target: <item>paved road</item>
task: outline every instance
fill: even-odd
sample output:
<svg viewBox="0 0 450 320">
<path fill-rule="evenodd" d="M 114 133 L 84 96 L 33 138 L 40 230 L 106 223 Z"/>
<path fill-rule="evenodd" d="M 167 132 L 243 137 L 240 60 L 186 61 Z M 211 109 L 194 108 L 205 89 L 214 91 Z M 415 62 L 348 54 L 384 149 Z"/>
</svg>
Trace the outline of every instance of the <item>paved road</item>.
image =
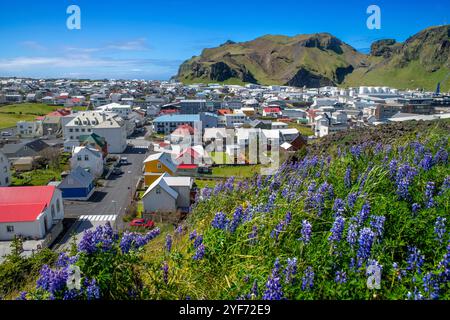
<svg viewBox="0 0 450 320">
<path fill-rule="evenodd" d="M 148 150 L 143 147 L 128 147 L 126 151 L 120 156 L 127 157 L 130 164 L 121 166 L 121 170 L 125 173 L 119 176 L 113 174 L 106 180 L 104 186 L 97 189 L 88 201 L 65 201 L 65 218 L 77 218 L 82 215 L 112 215 L 116 214 L 120 217 L 125 211 L 131 200 L 131 195 L 142 173 L 143 161 L 146 157 Z"/>
</svg>

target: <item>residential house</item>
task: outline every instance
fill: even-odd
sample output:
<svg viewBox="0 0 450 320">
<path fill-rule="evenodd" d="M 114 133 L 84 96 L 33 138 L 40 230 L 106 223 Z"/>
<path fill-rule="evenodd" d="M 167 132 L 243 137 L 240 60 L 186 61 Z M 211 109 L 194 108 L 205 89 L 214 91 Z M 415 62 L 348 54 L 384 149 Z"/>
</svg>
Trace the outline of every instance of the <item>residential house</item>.
<svg viewBox="0 0 450 320">
<path fill-rule="evenodd" d="M 80 167 L 91 173 L 94 177 L 98 178 L 103 174 L 104 168 L 104 162 L 102 152 L 96 149 L 84 146 L 77 146 L 79 147 L 74 147 L 70 161 L 72 168 Z"/>
<path fill-rule="evenodd" d="M 93 133 L 89 135 L 84 135 L 79 137 L 80 146 L 84 146 L 92 148 L 97 150 L 101 152 L 104 159 L 108 154 L 107 144 L 105 138 L 102 137 L 94 133 Z"/>
<path fill-rule="evenodd" d="M 64 126 L 64 147 L 66 151 L 70 152 L 74 146 L 80 146 L 80 137 L 94 133 L 104 138 L 107 144 L 108 153 L 121 153 L 126 149 L 127 145 L 126 136 L 127 138 L 126 125 L 124 120 L 115 113 L 111 113 L 90 111 L 80 112 L 63 118 L 63 122 L 64 124 L 66 117 L 68 121 Z"/>
<path fill-rule="evenodd" d="M 52 186 L 32 186 L 28 187 L 0 187 L 0 241 L 11 241 L 17 236 L 35 239 L 42 239 L 59 223 L 64 219 L 64 210 L 61 191 Z"/>
<path fill-rule="evenodd" d="M 64 180 L 58 185 L 58 189 L 62 190 L 62 197 L 65 199 L 75 200 L 79 200 L 84 201 L 89 199 L 94 192 L 95 185 L 94 184 L 94 176 L 90 173 L 84 169 L 78 166 L 70 172 L 70 174 L 64 178 Z"/>
<path fill-rule="evenodd" d="M 170 177 L 165 174 L 163 174 L 148 187 L 142 198 L 144 210 L 145 213 L 161 212 L 162 213 L 175 213 L 177 210 L 188 211 L 191 203 L 191 191 L 193 183 L 193 179 L 190 177 Z"/>
<path fill-rule="evenodd" d="M 280 108 L 278 107 L 267 107 L 263 108 L 263 116 L 265 117 L 269 117 L 276 118 L 282 115 L 282 112 Z"/>
<path fill-rule="evenodd" d="M 17 129 L 17 134 L 21 136 L 19 137 L 26 138 L 30 138 L 41 137 L 43 134 L 43 130 L 42 121 L 18 121 L 16 125 Z"/>
<path fill-rule="evenodd" d="M 11 182 L 10 163 L 8 158 L 5 154 L 0 151 L 0 186 L 5 187 L 3 186 L 8 186 L 12 183 Z"/>
<path fill-rule="evenodd" d="M 187 125 L 200 131 L 202 124 L 200 119 L 200 115 L 196 114 L 185 114 L 181 115 L 173 114 L 169 114 L 171 115 L 166 115 L 158 117 L 153 120 L 153 127 L 155 132 L 162 134 L 168 135 L 181 125 Z"/>
<path fill-rule="evenodd" d="M 46 115 L 42 121 L 43 136 L 44 135 L 56 135 L 60 133 L 62 128 L 61 127 L 61 118 L 57 116 L 50 116 Z"/>
<path fill-rule="evenodd" d="M 50 147 L 47 143 L 40 139 L 38 139 L 31 141 L 12 144 L 5 144 L 1 151 L 10 159 L 24 157 L 34 157 L 38 156 L 40 152 Z"/>
<path fill-rule="evenodd" d="M 12 167 L 15 171 L 20 172 L 25 172 L 33 170 L 34 166 L 34 161 L 33 157 L 20 157 L 12 162 Z"/>
<path fill-rule="evenodd" d="M 163 174 L 166 173 L 172 176 L 176 171 L 176 165 L 172 159 L 171 155 L 168 153 L 164 153 L 160 152 L 160 153 L 153 154 L 147 157 L 144 161 L 144 182 L 147 186 L 152 184 L 156 180 Z"/>
</svg>

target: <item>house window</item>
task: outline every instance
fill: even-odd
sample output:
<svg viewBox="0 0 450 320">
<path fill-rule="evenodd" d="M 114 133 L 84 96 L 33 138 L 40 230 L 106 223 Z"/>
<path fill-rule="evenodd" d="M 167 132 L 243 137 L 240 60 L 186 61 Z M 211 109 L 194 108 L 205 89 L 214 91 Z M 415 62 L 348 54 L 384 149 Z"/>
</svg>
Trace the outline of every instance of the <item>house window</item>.
<svg viewBox="0 0 450 320">
<path fill-rule="evenodd" d="M 3 171 L 4 171 L 5 174 L 7 171 L 7 166 L 5 166 Z"/>
<path fill-rule="evenodd" d="M 85 155 L 84 159 L 85 157 L 85 161 L 89 161 L 89 156 L 87 155 Z"/>
<path fill-rule="evenodd" d="M 79 131 L 78 127 L 76 130 L 75 128 L 75 132 L 79 132 Z"/>
<path fill-rule="evenodd" d="M 60 201 L 58 198 L 56 204 L 57 212 L 59 213 L 61 209 L 61 206 Z"/>
<path fill-rule="evenodd" d="M 9 183 L 9 177 L 6 177 L 5 180 L 5 184 L 8 185 Z"/>
<path fill-rule="evenodd" d="M 83 128 L 82 127 L 81 132 L 85 132 L 85 129 Z"/>
<path fill-rule="evenodd" d="M 87 129 L 88 132 L 91 132 L 91 129 Z"/>
<path fill-rule="evenodd" d="M 73 132 L 73 129 L 69 129 L 69 132 Z"/>
<path fill-rule="evenodd" d="M 9 233 L 13 233 L 14 231 L 14 226 L 6 226 L 7 232 Z"/>
<path fill-rule="evenodd" d="M 158 187 L 156 189 L 156 194 L 161 194 L 161 189 L 162 188 Z"/>
<path fill-rule="evenodd" d="M 158 163 L 157 166 L 158 169 L 162 169 L 162 167 L 161 163 Z"/>
<path fill-rule="evenodd" d="M 77 161 L 81 161 L 82 159 L 83 158 L 79 155 L 78 157 L 77 155 Z"/>
<path fill-rule="evenodd" d="M 51 213 L 53 220 L 55 217 L 55 208 L 54 204 L 52 204 L 51 209 Z"/>
<path fill-rule="evenodd" d="M 70 140 L 73 140 L 73 136 L 70 136 Z"/>
</svg>

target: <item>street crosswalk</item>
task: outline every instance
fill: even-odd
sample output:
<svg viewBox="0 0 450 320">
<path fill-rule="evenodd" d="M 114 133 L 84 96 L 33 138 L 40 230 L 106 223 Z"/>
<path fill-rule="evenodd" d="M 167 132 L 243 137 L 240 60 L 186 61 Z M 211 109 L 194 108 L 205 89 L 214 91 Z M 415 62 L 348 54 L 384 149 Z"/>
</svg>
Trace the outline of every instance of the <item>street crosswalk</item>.
<svg viewBox="0 0 450 320">
<path fill-rule="evenodd" d="M 134 146 L 135 149 L 144 149 L 148 150 L 148 146 Z"/>
<path fill-rule="evenodd" d="M 115 221 L 117 217 L 117 215 L 83 215 L 79 217 L 78 220 L 83 221 L 99 222 L 104 221 L 104 222 L 109 221 Z"/>
</svg>

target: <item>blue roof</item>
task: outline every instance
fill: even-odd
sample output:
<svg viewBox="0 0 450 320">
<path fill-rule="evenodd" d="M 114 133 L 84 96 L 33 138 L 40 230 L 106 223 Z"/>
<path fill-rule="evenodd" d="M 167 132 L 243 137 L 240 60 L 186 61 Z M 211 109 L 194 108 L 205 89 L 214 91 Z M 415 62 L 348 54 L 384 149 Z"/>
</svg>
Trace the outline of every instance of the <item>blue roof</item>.
<svg viewBox="0 0 450 320">
<path fill-rule="evenodd" d="M 193 122 L 200 121 L 200 116 L 197 114 L 178 114 L 176 115 L 166 115 L 158 117 L 153 120 L 153 122 Z"/>
</svg>

